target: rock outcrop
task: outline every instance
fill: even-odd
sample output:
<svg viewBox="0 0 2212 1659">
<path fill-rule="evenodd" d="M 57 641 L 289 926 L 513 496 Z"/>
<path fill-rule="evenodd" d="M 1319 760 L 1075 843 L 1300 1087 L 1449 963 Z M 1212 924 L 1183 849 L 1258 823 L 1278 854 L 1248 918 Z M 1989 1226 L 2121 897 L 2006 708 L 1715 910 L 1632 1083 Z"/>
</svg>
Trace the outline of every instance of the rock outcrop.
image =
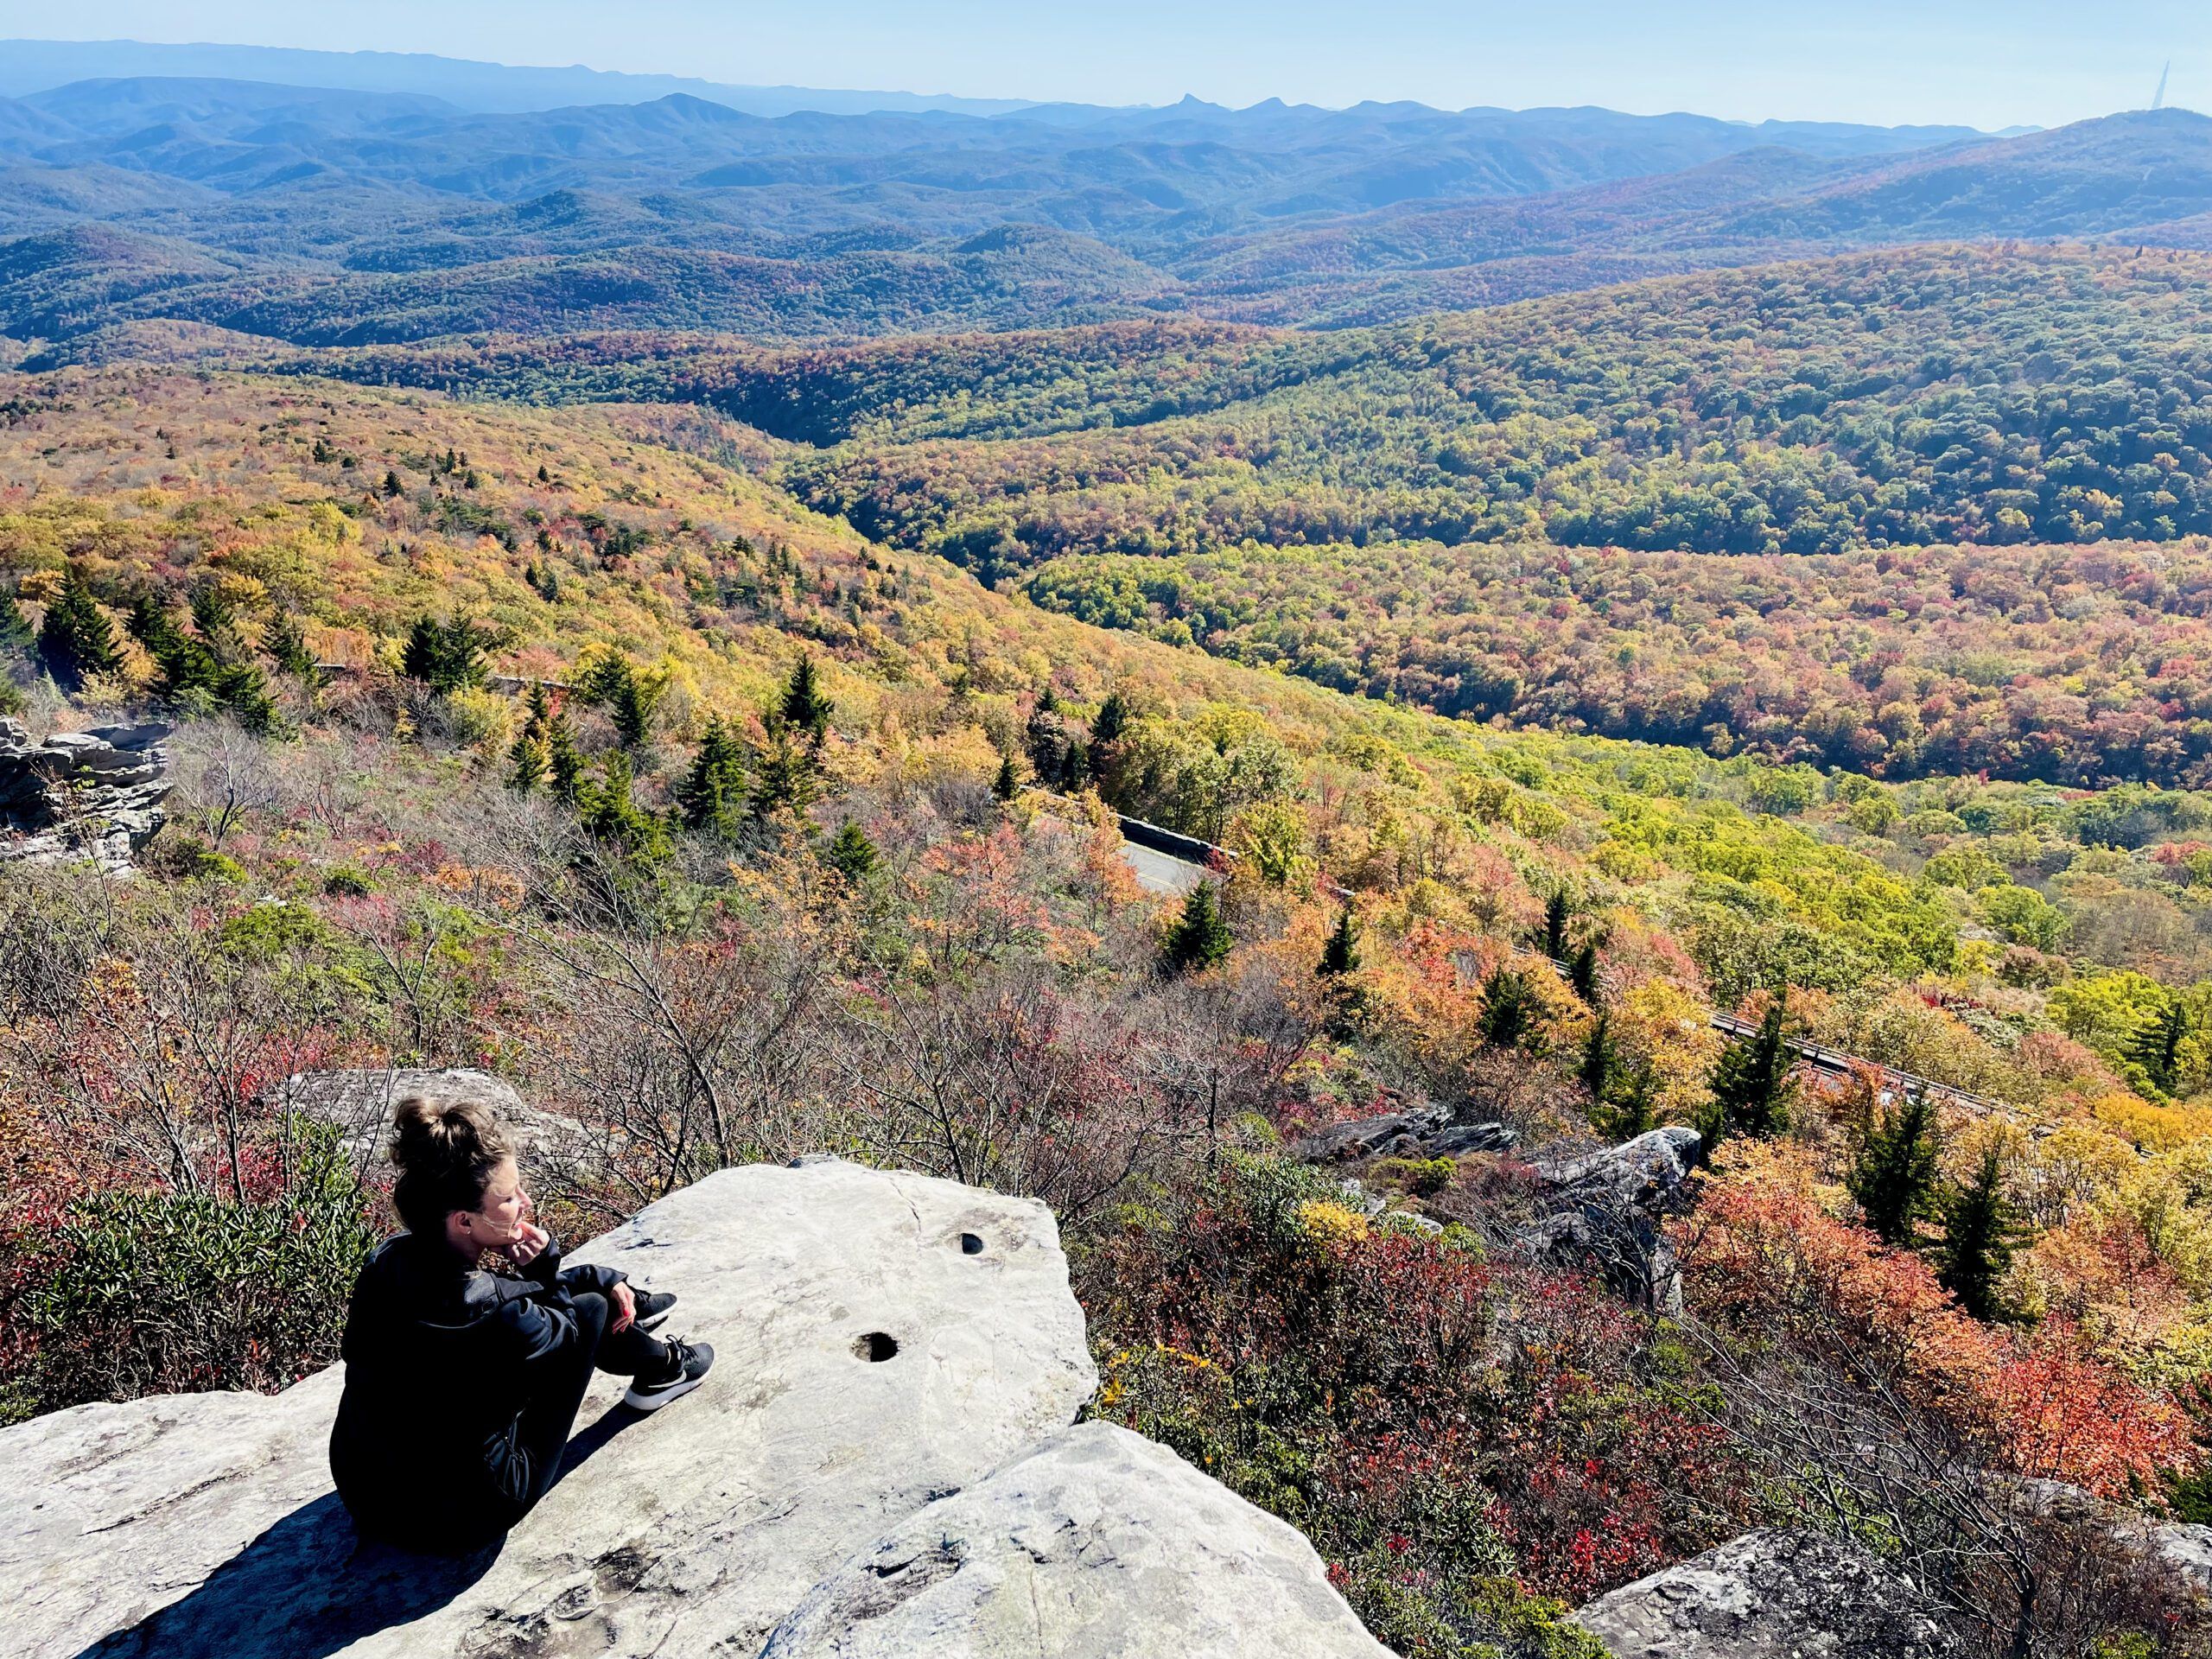
<svg viewBox="0 0 2212 1659">
<path fill-rule="evenodd" d="M 164 822 L 163 804 L 168 792 L 167 751 L 160 746 L 171 728 L 159 724 L 108 726 L 73 734 L 55 734 L 35 744 L 20 722 L 0 717 L 0 859 L 46 861 L 90 860 L 112 870 L 128 869 L 135 850 L 151 839 Z"/>
<path fill-rule="evenodd" d="M 1812 1532 L 1770 1529 L 1751 1532 L 1694 1559 L 1616 1590 L 1584 1607 L 1576 1617 L 1618 1659 L 1950 1659 L 1958 1652 L 1917 1591 L 1886 1564 L 1855 1546 Z"/>
<path fill-rule="evenodd" d="M 1042 1205 L 827 1160 L 713 1174 L 575 1253 L 680 1293 L 677 1327 L 715 1341 L 718 1365 L 705 1388 L 664 1412 L 643 1417 L 620 1408 L 617 1382 L 601 1377 L 585 1404 L 563 1475 L 543 1503 L 497 1547 L 452 1561 L 362 1544 L 329 1487 L 325 1447 L 341 1380 L 336 1367 L 275 1396 L 212 1393 L 83 1407 L 0 1431 L 10 1502 L 0 1516 L 0 1586 L 9 1607 L 8 1651 L 31 1659 L 280 1659 L 472 1654 L 509 1659 L 746 1659 L 782 1626 L 783 1652 L 874 1653 L 868 1628 L 836 1636 L 836 1606 L 863 1620 L 855 1586 L 916 1590 L 907 1618 L 978 1622 L 944 1652 L 1033 1651 L 1083 1607 L 1118 1597 L 1129 1609 L 1124 1653 L 1373 1654 L 1302 1541 L 1167 1453 L 1105 1428 L 1065 1432 L 1096 1382 L 1052 1216 Z M 867 1564 L 932 1533 L 962 1538 L 973 1573 L 872 1574 Z M 1024 1552 L 1039 1600 L 1007 1594 L 1012 1550 Z M 1037 1530 L 1067 1520 L 1090 1541 Z"/>
<path fill-rule="evenodd" d="M 1428 1158 L 1471 1153 L 1503 1153 L 1517 1145 L 1517 1133 L 1505 1125 L 1495 1122 L 1457 1123 L 1448 1107 L 1430 1106 L 1336 1124 L 1297 1141 L 1291 1148 L 1292 1155 L 1306 1163 L 1342 1162 L 1382 1155 Z"/>
<path fill-rule="evenodd" d="M 1535 1173 L 1548 1189 L 1546 1215 L 1523 1233 L 1521 1242 L 1527 1249 L 1565 1266 L 1598 1266 L 1624 1292 L 1650 1306 L 1679 1314 L 1681 1300 L 1678 1265 L 1662 1230 L 1665 1219 L 1685 1205 L 1689 1173 L 1699 1160 L 1702 1141 L 1698 1131 L 1681 1125 L 1651 1130 L 1619 1146 L 1568 1160 L 1536 1162 Z"/>
<path fill-rule="evenodd" d="M 1256 1510 L 1161 1446 L 1115 1426 L 1092 1421 L 1063 1432 L 972 1489 L 931 1504 L 847 1562 L 805 1598 L 770 1639 L 762 1659 L 1096 1659 L 1388 1658 L 1332 1588 L 1310 1543 L 1286 1522 Z"/>
<path fill-rule="evenodd" d="M 380 1155 L 391 1126 L 394 1104 L 415 1096 L 442 1103 L 467 1098 L 488 1103 L 534 1157 L 558 1156 L 575 1144 L 580 1133 L 575 1122 L 531 1108 L 510 1084 L 486 1072 L 467 1068 L 363 1068 L 296 1073 L 264 1091 L 259 1103 L 327 1122 L 337 1128 L 349 1153 L 365 1167 Z"/>
</svg>

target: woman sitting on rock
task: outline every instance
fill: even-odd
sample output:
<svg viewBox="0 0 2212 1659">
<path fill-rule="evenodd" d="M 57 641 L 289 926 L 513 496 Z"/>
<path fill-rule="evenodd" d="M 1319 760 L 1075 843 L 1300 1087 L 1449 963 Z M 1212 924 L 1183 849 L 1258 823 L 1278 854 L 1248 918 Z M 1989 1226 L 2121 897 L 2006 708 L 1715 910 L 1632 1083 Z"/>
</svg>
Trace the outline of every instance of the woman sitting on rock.
<svg viewBox="0 0 2212 1659">
<path fill-rule="evenodd" d="M 559 1244 L 530 1219 L 533 1204 L 521 1185 L 512 1142 L 488 1107 L 473 1101 L 439 1104 L 412 1097 L 397 1104 L 390 1151 L 398 1172 L 393 1198 L 406 1229 L 375 1250 L 356 1283 L 342 1344 L 346 1377 L 329 1452 L 337 1491 L 362 1531 L 408 1548 L 448 1551 L 475 1548 L 507 1530 L 543 1497 L 557 1475 L 564 1446 L 594 1370 L 632 1378 L 624 1403 L 651 1412 L 699 1386 L 713 1360 L 709 1346 L 652 1336 L 676 1298 L 631 1288 L 621 1273 L 599 1266 L 561 1267 Z M 486 1251 L 501 1252 L 517 1272 L 487 1272 L 479 1263 Z"/>
</svg>

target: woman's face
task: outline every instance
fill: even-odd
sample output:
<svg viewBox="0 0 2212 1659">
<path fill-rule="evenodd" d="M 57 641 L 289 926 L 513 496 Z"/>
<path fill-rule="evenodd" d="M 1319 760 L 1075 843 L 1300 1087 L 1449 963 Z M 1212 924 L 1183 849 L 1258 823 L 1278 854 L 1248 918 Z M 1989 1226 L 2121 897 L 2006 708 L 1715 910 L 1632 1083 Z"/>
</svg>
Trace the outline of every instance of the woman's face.
<svg viewBox="0 0 2212 1659">
<path fill-rule="evenodd" d="M 523 1186 L 516 1163 L 511 1159 L 503 1160 L 486 1184 L 478 1211 L 455 1213 L 451 1220 L 459 1229 L 465 1230 L 467 1244 L 480 1251 L 502 1249 L 519 1241 L 535 1206 Z"/>
</svg>

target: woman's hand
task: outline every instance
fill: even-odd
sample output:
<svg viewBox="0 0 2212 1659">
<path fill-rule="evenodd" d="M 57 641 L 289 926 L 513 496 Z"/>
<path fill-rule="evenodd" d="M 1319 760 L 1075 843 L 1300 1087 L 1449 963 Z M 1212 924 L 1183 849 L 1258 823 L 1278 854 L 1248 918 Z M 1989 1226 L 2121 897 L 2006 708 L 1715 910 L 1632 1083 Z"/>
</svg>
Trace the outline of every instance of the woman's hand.
<svg viewBox="0 0 2212 1659">
<path fill-rule="evenodd" d="M 544 1229 L 532 1223 L 524 1223 L 520 1227 L 514 1240 L 505 1246 L 505 1252 L 518 1268 L 524 1267 L 546 1250 L 550 1242 L 550 1235 Z"/>
<path fill-rule="evenodd" d="M 610 1334 L 615 1334 L 629 1328 L 634 1318 L 635 1300 L 633 1294 L 626 1282 L 618 1281 L 611 1287 L 609 1300 L 613 1310 L 613 1317 L 608 1327 Z"/>
</svg>

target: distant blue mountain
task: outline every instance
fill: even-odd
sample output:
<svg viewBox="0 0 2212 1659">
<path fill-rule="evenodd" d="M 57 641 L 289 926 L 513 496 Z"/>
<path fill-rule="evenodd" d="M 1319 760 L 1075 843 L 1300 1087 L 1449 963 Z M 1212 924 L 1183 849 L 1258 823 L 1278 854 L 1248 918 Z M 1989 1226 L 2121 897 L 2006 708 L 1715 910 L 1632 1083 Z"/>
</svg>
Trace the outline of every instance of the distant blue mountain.
<svg viewBox="0 0 2212 1659">
<path fill-rule="evenodd" d="M 754 114 L 775 116 L 806 111 L 836 113 L 942 111 L 982 117 L 1024 108 L 1023 101 L 935 97 L 912 93 L 725 85 L 688 77 L 601 71 L 582 67 L 519 67 L 417 54 L 324 51 L 236 45 L 0 40 L 0 96 L 18 98 L 79 81 L 152 77 L 259 81 L 357 92 L 427 95 L 472 111 L 516 113 L 591 104 L 640 104 L 683 92 Z"/>
</svg>

